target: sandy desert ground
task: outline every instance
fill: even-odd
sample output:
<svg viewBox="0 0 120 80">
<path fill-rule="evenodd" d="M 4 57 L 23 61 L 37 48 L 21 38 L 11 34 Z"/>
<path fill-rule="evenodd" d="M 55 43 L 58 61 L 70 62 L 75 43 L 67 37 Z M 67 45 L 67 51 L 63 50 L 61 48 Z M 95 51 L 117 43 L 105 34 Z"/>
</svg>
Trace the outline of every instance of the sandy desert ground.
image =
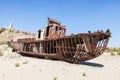
<svg viewBox="0 0 120 80">
<path fill-rule="evenodd" d="M 114 55 L 116 56 L 112 56 L 108 53 L 105 53 L 98 57 L 94 59 L 90 60 L 86 62 L 83 62 L 79 64 L 74 64 L 62 61 L 58 61 L 42 59 L 38 58 L 25 57 L 18 55 L 20 54 L 13 53 L 12 54 L 11 49 L 4 45 L 5 46 L 0 46 L 0 51 L 4 53 L 4 55 L 0 57 L 0 80 L 120 80 L 120 56 Z"/>
</svg>

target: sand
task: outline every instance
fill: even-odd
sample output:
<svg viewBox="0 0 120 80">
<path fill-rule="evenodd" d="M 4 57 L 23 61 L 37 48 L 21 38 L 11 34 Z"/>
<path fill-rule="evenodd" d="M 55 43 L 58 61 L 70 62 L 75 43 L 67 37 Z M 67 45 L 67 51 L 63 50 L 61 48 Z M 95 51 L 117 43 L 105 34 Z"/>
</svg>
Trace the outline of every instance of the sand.
<svg viewBox="0 0 120 80">
<path fill-rule="evenodd" d="M 6 47 L 8 48 L 6 50 L 2 49 L 2 51 L 4 54 L 4 55 L 0 57 L 0 80 L 120 80 L 120 56 L 116 55 L 115 56 L 111 56 L 109 53 L 105 53 L 98 57 L 94 59 L 84 62 L 83 62 L 79 64 L 74 64 L 62 61 L 48 60 L 47 59 L 33 58 L 29 57 L 21 56 L 18 54 L 14 52 L 15 53 L 12 53 L 10 48 Z M 4 47 L 3 46 L 1 47 L 0 45 L 0 49 Z M 18 66 L 15 65 L 19 64 L 18 65 Z"/>
</svg>

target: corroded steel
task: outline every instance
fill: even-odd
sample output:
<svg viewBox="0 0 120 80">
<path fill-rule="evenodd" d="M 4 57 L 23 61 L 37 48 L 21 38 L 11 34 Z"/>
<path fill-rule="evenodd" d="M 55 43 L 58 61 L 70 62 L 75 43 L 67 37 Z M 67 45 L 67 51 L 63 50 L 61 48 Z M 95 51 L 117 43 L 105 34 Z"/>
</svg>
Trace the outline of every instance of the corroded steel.
<svg viewBox="0 0 120 80">
<path fill-rule="evenodd" d="M 73 62 L 79 62 L 88 60 L 96 57 L 102 54 L 105 50 L 107 46 L 109 39 L 111 35 L 110 30 L 105 31 L 107 32 L 99 31 L 92 33 L 90 31 L 87 33 L 83 33 L 75 34 L 75 35 L 73 34 L 69 36 L 66 36 L 66 27 L 61 25 L 62 24 L 58 21 L 48 18 L 48 22 L 45 29 L 41 30 L 38 30 L 38 33 L 36 38 L 32 38 L 18 39 L 19 40 L 15 42 L 11 41 L 8 42 L 8 45 L 13 48 L 13 51 L 19 51 L 20 53 L 34 56 L 45 57 L 54 59 L 58 59 Z"/>
</svg>

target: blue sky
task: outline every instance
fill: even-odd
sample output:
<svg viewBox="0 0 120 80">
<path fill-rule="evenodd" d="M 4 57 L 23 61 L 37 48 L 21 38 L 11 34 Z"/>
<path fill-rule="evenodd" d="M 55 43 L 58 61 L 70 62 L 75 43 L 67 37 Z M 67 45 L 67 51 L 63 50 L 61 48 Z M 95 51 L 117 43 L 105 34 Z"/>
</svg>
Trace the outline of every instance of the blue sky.
<svg viewBox="0 0 120 80">
<path fill-rule="evenodd" d="M 17 29 L 21 30 L 35 33 L 37 29 L 43 29 L 47 22 L 47 17 L 53 18 L 63 22 L 61 23 L 67 27 L 67 34 L 74 33 L 86 32 L 90 30 L 94 32 L 94 31 L 101 30 L 101 29 L 105 31 L 109 28 L 111 30 L 112 34 L 109 44 L 110 47 L 120 47 L 120 6 L 120 0 L 0 0 L 0 26 L 8 26 L 12 20 L 14 23 L 14 28 Z"/>
</svg>

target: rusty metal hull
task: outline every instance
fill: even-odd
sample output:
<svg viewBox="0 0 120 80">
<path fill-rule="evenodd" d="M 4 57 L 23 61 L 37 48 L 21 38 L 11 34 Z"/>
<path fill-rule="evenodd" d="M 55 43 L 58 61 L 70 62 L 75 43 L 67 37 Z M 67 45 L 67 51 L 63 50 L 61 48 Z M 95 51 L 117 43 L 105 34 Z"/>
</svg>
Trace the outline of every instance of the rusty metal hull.
<svg viewBox="0 0 120 80">
<path fill-rule="evenodd" d="M 62 60 L 72 62 L 79 62 L 84 61 L 95 58 L 96 57 L 102 54 L 105 50 L 107 46 L 111 33 L 108 31 L 104 32 L 100 31 L 102 32 L 86 33 L 82 33 L 74 35 L 68 36 L 63 37 L 59 38 L 52 39 L 40 40 L 25 38 L 27 39 L 19 39 L 19 40 L 15 42 L 11 41 L 8 42 L 8 45 L 13 48 L 13 51 L 18 51 L 23 54 L 31 55 L 32 56 L 47 57 L 49 58 Z"/>
</svg>

